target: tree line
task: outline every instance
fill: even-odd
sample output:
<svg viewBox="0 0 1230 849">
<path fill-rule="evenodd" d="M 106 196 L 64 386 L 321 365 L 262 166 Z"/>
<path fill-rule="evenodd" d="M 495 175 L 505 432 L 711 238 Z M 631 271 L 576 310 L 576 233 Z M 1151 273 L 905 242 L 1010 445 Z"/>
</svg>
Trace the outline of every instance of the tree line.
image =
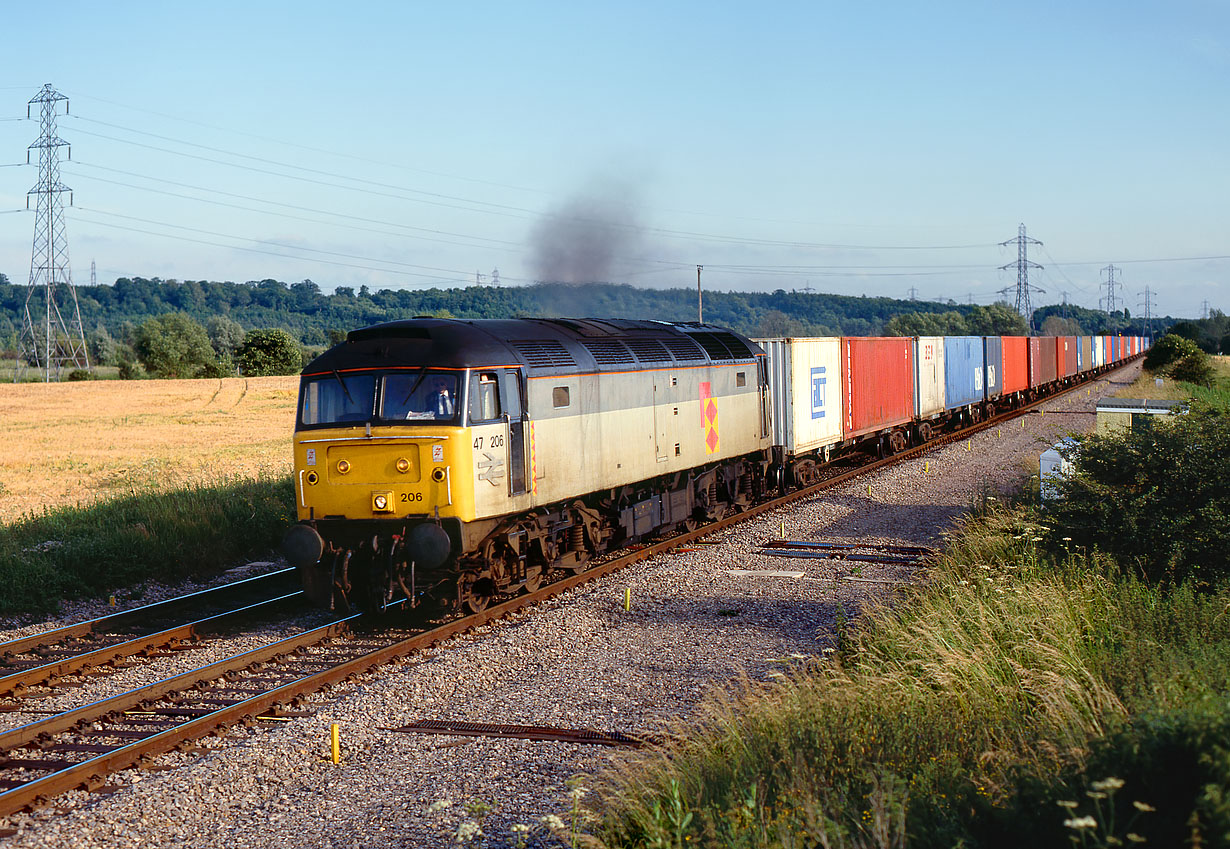
<svg viewBox="0 0 1230 849">
<path fill-rule="evenodd" d="M 693 322 L 697 316 L 696 292 L 691 289 L 643 289 L 621 284 L 598 283 L 577 285 L 550 283 L 505 288 L 479 286 L 401 290 L 342 287 L 327 295 L 310 279 L 290 284 L 270 279 L 242 283 L 121 277 L 112 284 L 75 287 L 83 323 L 95 362 L 114 364 L 144 362 L 141 330 L 149 321 L 178 313 L 205 330 L 218 366 L 238 365 L 237 329 L 283 330 L 311 352 L 327 346 L 349 330 L 379 322 L 425 315 L 471 319 L 529 316 L 541 317 L 648 318 Z M 785 291 L 763 293 L 705 291 L 703 309 L 705 320 L 751 336 L 920 335 L 1005 334 L 1026 333 L 1023 322 L 1006 303 L 984 306 Z M 1144 334 L 1143 324 L 1124 312 L 1111 315 L 1069 306 L 1067 320 L 1058 318 L 1060 307 L 1045 307 L 1035 313 L 1035 321 L 1053 332 Z M 14 285 L 0 273 L 0 351 L 16 352 L 27 286 Z M 164 336 L 167 328 L 154 324 L 145 335 Z M 199 356 L 192 363 L 199 370 L 208 368 Z M 200 354 L 200 334 L 192 330 Z"/>
</svg>

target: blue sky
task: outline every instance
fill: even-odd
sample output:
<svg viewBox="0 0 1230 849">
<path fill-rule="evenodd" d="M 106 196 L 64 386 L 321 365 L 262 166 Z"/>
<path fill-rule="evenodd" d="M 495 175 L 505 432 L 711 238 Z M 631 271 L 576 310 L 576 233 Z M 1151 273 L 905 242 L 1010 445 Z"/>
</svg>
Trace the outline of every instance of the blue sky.
<svg viewBox="0 0 1230 849">
<path fill-rule="evenodd" d="M 313 279 L 327 291 L 338 285 L 396 288 L 464 284 L 497 268 L 505 286 L 551 277 L 690 287 L 701 263 L 707 289 L 798 289 L 989 303 L 1014 282 L 1015 248 L 1000 247 L 1023 221 L 1043 246 L 1031 249 L 1038 304 L 1068 300 L 1097 308 L 1108 263 L 1120 268 L 1118 299 L 1138 313 L 1146 285 L 1156 294 L 1155 312 L 1197 316 L 1204 304 L 1230 311 L 1230 143 L 1230 4 L 1223 2 L 998 4 L 676 3 L 565 4 L 287 3 L 61 3 L 55 24 L 30 3 L 7 9 L 0 86 L 0 165 L 24 162 L 38 122 L 24 120 L 26 102 L 48 81 L 71 99 L 58 133 L 73 145 L 61 179 L 75 191 L 67 225 L 75 280 L 87 283 L 92 260 L 103 283 L 125 274 L 183 279 Z M 34 213 L 20 212 L 38 169 L 0 166 L 0 271 L 19 284 L 28 278 Z"/>
</svg>

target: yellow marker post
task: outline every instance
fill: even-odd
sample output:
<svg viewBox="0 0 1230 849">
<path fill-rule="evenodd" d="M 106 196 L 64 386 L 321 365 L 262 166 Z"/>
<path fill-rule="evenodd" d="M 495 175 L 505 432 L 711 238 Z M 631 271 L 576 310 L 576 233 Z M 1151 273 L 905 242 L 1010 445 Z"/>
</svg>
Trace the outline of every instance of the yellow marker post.
<svg viewBox="0 0 1230 849">
<path fill-rule="evenodd" d="M 972 452 L 972 441 L 968 440 L 967 441 L 967 450 L 968 452 Z"/>
<path fill-rule="evenodd" d="M 624 607 L 625 611 L 630 611 L 631 603 L 631 592 L 630 588 L 625 588 L 624 601 Z"/>
<path fill-rule="evenodd" d="M 331 748 L 332 762 L 336 765 L 340 763 L 340 731 L 339 724 L 335 722 L 331 724 Z"/>
<path fill-rule="evenodd" d="M 869 498 L 872 496 L 872 489 L 870 484 L 868 484 L 867 489 L 867 494 Z"/>
<path fill-rule="evenodd" d="M 781 529 L 780 527 L 781 535 L 781 539 L 786 539 L 786 534 L 784 524 L 784 519 L 781 523 Z"/>
<path fill-rule="evenodd" d="M 117 603 L 116 596 L 112 594 L 109 598 L 109 607 L 116 607 Z"/>
<path fill-rule="evenodd" d="M 924 474 L 929 474 L 929 461 L 926 461 L 924 467 Z"/>
</svg>

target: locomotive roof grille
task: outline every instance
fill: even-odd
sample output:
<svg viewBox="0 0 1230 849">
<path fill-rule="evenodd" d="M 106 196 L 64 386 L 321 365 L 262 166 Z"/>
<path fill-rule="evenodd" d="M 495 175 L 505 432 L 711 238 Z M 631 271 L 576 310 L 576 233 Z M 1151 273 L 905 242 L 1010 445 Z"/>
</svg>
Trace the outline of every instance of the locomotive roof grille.
<svg viewBox="0 0 1230 849">
<path fill-rule="evenodd" d="M 582 339 L 581 343 L 594 357 L 596 362 L 600 365 L 611 365 L 632 364 L 637 361 L 630 350 L 620 341 L 613 339 Z"/>
<path fill-rule="evenodd" d="M 624 340 L 626 344 L 640 362 L 670 362 L 672 358 L 670 354 L 658 340 L 646 338 L 632 338 Z"/>
<path fill-rule="evenodd" d="M 680 336 L 669 336 L 662 339 L 664 344 L 677 360 L 685 361 L 702 360 L 704 356 L 700 348 L 688 338 Z"/>
<path fill-rule="evenodd" d="M 553 340 L 518 340 L 507 343 L 522 356 L 530 367 L 540 368 L 576 367 L 576 361 L 560 342 Z"/>
<path fill-rule="evenodd" d="M 721 332 L 699 331 L 689 334 L 704 348 L 711 360 L 738 360 L 755 358 L 752 352 L 740 339 L 728 332 Z"/>
</svg>

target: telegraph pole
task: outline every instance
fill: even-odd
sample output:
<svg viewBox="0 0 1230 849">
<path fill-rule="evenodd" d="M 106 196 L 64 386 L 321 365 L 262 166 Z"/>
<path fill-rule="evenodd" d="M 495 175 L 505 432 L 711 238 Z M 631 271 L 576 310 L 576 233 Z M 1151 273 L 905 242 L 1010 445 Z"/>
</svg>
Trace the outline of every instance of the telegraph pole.
<svg viewBox="0 0 1230 849">
<path fill-rule="evenodd" d="M 27 193 L 27 209 L 31 195 L 35 196 L 36 213 L 29 284 L 25 302 L 17 368 L 14 375 L 15 382 L 21 380 L 28 365 L 42 371 L 44 382 L 51 382 L 53 371 L 57 380 L 63 367 L 90 369 L 76 292 L 72 284 L 63 206 L 61 195 L 68 192 L 71 206 L 71 189 L 61 183 L 59 176 L 60 148 L 70 146 L 57 135 L 57 116 L 60 102 L 68 111 L 68 99 L 47 83 L 38 94 L 28 102 L 28 118 L 33 104 L 40 106 L 40 137 L 28 147 L 27 162 L 31 161 L 29 151 L 38 150 L 39 164 L 39 183 Z M 57 302 L 57 289 L 65 289 L 73 307 L 67 322 Z M 34 316 L 41 312 L 40 320 L 36 322 Z M 38 304 L 40 294 L 45 303 Z"/>
<path fill-rule="evenodd" d="M 1114 313 L 1116 304 L 1115 299 L 1115 286 L 1122 287 L 1122 281 L 1115 281 L 1115 271 L 1122 271 L 1111 264 L 1100 270 L 1107 273 L 1107 279 L 1106 283 L 1107 293 L 1106 301 L 1106 313 Z"/>
<path fill-rule="evenodd" d="M 698 323 L 703 325 L 703 308 L 701 282 L 701 274 L 703 266 L 698 264 L 696 267 L 697 271 L 698 314 Z"/>
<path fill-rule="evenodd" d="M 1018 237 L 998 244 L 1005 246 L 1016 244 L 1018 248 L 1018 258 L 1016 262 L 1001 266 L 999 270 L 1006 270 L 1015 266 L 1017 273 L 1016 296 L 1016 310 L 1025 317 L 1032 331 L 1032 310 L 1030 294 L 1031 290 L 1041 293 L 1046 290 L 1030 286 L 1028 279 L 1028 272 L 1030 268 L 1043 269 L 1042 265 L 1028 260 L 1027 253 L 1027 245 L 1032 244 L 1041 246 L 1043 243 L 1026 235 L 1026 226 L 1021 222 L 1018 231 Z"/>
</svg>

